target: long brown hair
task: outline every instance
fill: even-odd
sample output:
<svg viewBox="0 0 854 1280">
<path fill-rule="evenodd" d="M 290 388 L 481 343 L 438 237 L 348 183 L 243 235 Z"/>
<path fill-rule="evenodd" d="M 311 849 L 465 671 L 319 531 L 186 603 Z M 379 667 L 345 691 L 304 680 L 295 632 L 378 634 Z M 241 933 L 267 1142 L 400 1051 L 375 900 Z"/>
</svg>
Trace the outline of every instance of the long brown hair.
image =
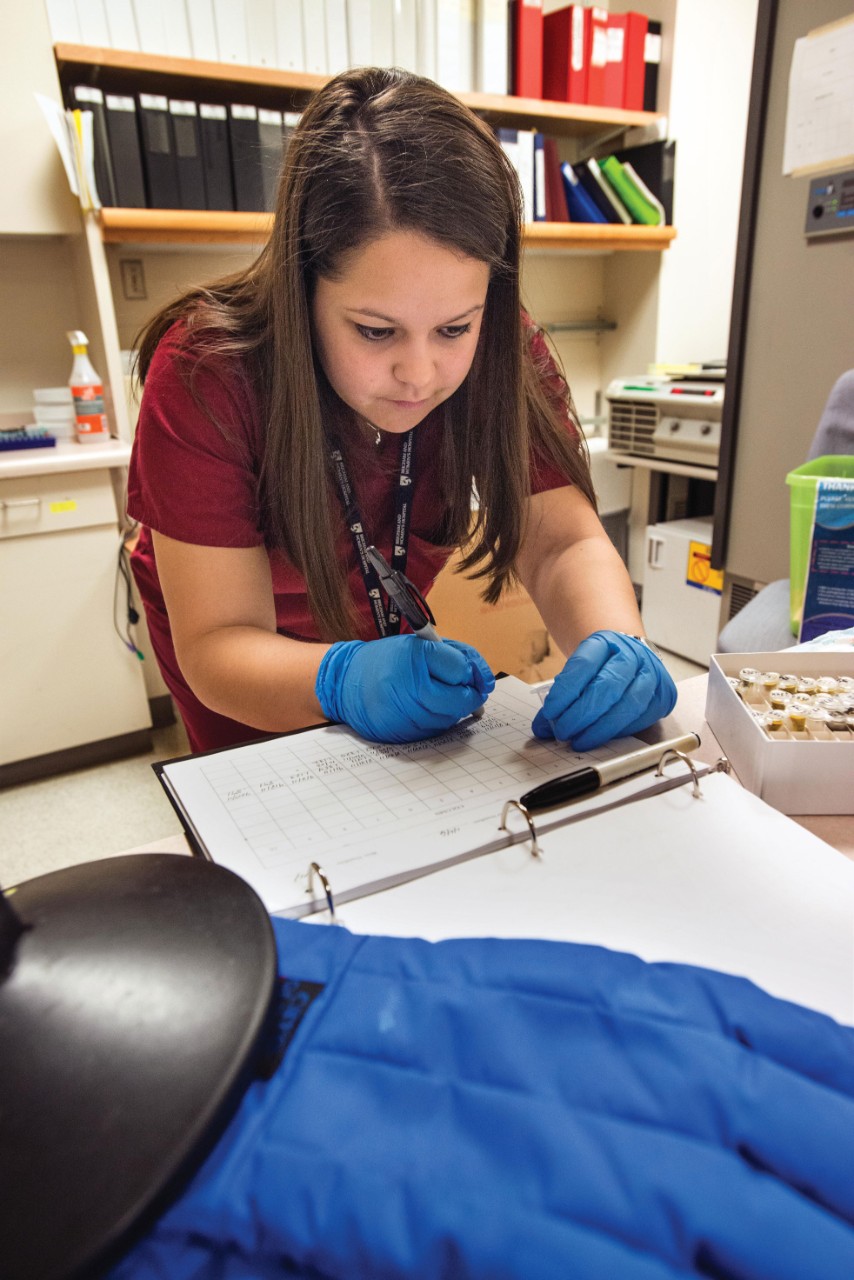
<svg viewBox="0 0 854 1280">
<path fill-rule="evenodd" d="M 310 607 L 324 639 L 353 635 L 353 604 L 336 549 L 342 515 L 330 488 L 327 427 L 335 398 L 316 358 L 309 311 L 316 278 L 335 278 L 347 255 L 391 230 L 412 230 L 490 266 L 490 279 L 477 352 L 467 379 L 444 406 L 441 489 L 447 504 L 439 541 L 466 548 L 463 567 L 488 580 L 482 595 L 493 604 L 515 575 L 515 561 L 523 536 L 531 454 L 554 464 L 595 503 L 584 444 L 567 434 L 561 412 L 575 413 L 567 395 L 558 404 L 535 370 L 520 306 L 521 203 L 517 176 L 489 128 L 451 94 L 430 81 L 399 70 L 358 69 L 334 77 L 309 103 L 293 136 L 280 179 L 272 235 L 259 256 L 246 270 L 208 287 L 195 288 L 158 313 L 141 335 L 137 368 L 144 380 L 157 344 L 174 321 L 183 319 L 192 336 L 189 346 L 193 359 L 237 355 L 258 397 L 265 428 L 265 450 L 259 478 L 259 504 L 268 544 L 282 549 L 307 580 Z M 480 501 L 472 531 L 472 478 Z"/>
</svg>

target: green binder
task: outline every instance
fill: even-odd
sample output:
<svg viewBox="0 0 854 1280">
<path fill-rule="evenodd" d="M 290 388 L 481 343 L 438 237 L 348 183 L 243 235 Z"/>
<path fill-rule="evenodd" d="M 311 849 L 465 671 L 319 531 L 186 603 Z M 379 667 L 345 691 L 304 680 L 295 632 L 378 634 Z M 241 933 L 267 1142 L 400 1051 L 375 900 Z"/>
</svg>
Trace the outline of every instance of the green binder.
<svg viewBox="0 0 854 1280">
<path fill-rule="evenodd" d="M 664 212 L 663 207 L 634 171 L 631 165 L 621 163 L 613 154 L 599 161 L 600 169 L 630 212 L 634 221 L 641 224 L 656 226 L 664 224 Z"/>
</svg>

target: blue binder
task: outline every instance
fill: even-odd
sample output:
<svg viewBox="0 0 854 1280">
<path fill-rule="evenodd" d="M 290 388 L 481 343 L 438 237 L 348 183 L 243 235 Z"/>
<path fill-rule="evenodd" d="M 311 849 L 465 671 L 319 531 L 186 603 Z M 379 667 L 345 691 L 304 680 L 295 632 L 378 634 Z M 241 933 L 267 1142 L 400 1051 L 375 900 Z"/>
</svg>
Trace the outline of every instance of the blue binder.
<svg viewBox="0 0 854 1280">
<path fill-rule="evenodd" d="M 570 220 L 575 222 L 604 224 L 608 221 L 596 206 L 591 198 L 581 185 L 570 163 L 564 161 L 561 165 L 561 173 L 565 189 Z"/>
</svg>

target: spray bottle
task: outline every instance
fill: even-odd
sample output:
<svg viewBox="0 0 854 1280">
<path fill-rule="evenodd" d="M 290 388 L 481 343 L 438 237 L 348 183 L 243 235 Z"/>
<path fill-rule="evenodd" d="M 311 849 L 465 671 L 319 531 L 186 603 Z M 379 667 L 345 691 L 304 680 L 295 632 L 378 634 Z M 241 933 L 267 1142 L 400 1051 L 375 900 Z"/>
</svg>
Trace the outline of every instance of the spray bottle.
<svg viewBox="0 0 854 1280">
<path fill-rule="evenodd" d="M 79 443 L 106 442 L 111 437 L 104 406 L 104 390 L 102 382 L 88 357 L 88 339 L 83 331 L 69 331 L 67 335 L 72 347 L 74 358 L 69 382 L 75 409 L 77 439 Z"/>
</svg>

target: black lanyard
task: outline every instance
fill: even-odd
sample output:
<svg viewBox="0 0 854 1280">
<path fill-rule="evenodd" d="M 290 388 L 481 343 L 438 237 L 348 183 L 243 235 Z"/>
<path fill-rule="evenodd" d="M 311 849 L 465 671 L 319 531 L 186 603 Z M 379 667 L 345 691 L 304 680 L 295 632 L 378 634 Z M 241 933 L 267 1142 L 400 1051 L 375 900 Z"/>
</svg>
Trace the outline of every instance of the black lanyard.
<svg viewBox="0 0 854 1280">
<path fill-rule="evenodd" d="M 365 535 L 364 527 L 341 450 L 333 449 L 330 454 L 335 471 L 351 535 L 355 546 L 366 591 L 372 610 L 377 631 L 380 637 L 399 634 L 401 616 L 391 600 L 387 609 L 383 602 L 379 576 L 367 556 L 367 547 L 372 543 Z M 414 428 L 401 437 L 400 467 L 397 486 L 391 562 L 392 569 L 404 574 L 406 568 L 411 514 L 414 455 Z"/>
</svg>

